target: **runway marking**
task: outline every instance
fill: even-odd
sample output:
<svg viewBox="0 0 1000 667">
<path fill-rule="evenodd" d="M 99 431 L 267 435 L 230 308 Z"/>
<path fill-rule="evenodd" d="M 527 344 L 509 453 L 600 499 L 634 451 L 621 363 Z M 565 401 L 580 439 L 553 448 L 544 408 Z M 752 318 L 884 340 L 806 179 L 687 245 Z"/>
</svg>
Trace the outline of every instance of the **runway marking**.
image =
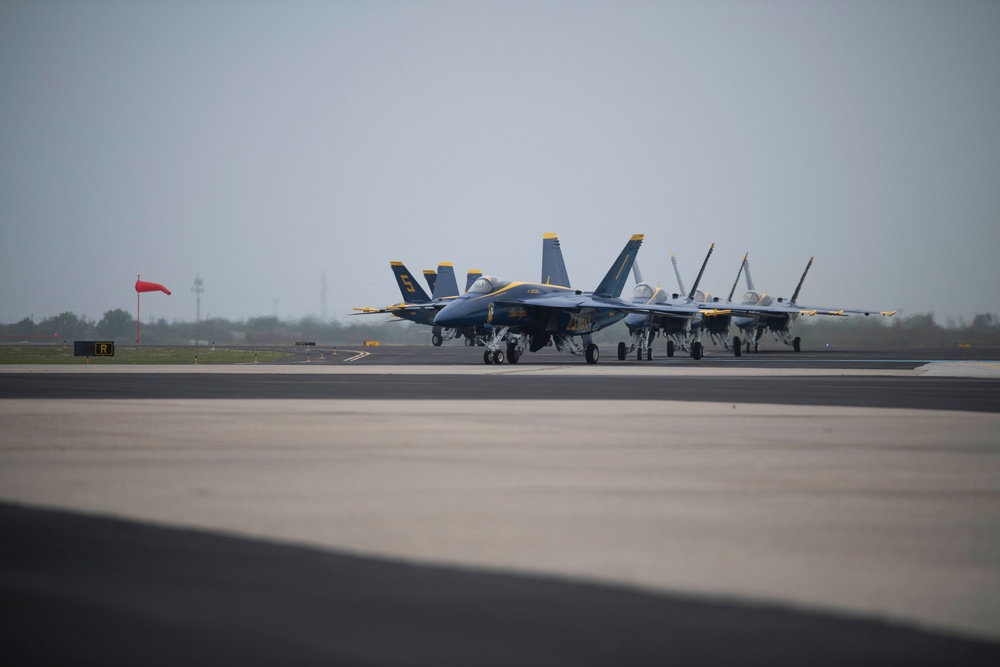
<svg viewBox="0 0 1000 667">
<path fill-rule="evenodd" d="M 369 356 L 370 352 L 360 351 L 355 354 L 355 355 L 344 360 L 346 362 L 352 362 L 363 358 Z"/>
</svg>

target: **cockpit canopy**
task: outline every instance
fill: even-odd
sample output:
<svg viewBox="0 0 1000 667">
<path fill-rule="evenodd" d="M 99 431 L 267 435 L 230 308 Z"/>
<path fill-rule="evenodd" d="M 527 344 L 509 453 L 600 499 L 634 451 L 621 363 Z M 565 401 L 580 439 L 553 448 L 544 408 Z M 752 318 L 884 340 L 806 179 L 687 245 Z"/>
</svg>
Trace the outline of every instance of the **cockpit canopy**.
<svg viewBox="0 0 1000 667">
<path fill-rule="evenodd" d="M 742 303 L 763 306 L 769 306 L 772 302 L 771 297 L 766 294 L 761 294 L 755 291 L 747 291 L 743 296 Z"/>
<path fill-rule="evenodd" d="M 638 283 L 633 290 L 633 301 L 645 303 L 661 303 L 667 300 L 667 295 L 661 290 L 653 287 L 647 283 Z"/>
<path fill-rule="evenodd" d="M 477 294 L 489 294 L 509 285 L 509 281 L 493 276 L 482 276 L 476 280 L 468 290 L 468 293 Z"/>
<path fill-rule="evenodd" d="M 652 298 L 654 291 L 652 287 L 645 283 L 638 283 L 633 290 L 633 299 L 638 300 L 640 299 L 647 302 Z"/>
</svg>

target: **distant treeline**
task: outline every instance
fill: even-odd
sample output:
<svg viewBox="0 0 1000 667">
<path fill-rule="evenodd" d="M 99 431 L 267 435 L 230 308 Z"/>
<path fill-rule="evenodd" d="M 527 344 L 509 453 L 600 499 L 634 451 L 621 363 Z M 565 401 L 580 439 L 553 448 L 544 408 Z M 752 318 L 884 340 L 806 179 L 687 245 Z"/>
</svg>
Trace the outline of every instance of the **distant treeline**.
<svg viewBox="0 0 1000 667">
<path fill-rule="evenodd" d="M 145 345 L 217 344 L 222 345 L 290 345 L 302 341 L 315 342 L 319 345 L 360 344 L 369 340 L 377 340 L 384 344 L 430 344 L 431 328 L 399 320 L 386 321 L 383 316 L 353 318 L 347 323 L 309 317 L 296 320 L 280 320 L 275 317 L 257 317 L 238 321 L 216 318 L 195 322 L 168 322 L 164 319 L 141 323 L 141 342 Z M 941 326 L 931 313 L 889 318 L 879 316 L 825 317 L 801 317 L 793 327 L 794 334 L 802 338 L 804 347 L 834 346 L 852 348 L 944 346 L 1000 346 L 1000 318 L 993 314 L 979 314 L 967 325 Z M 17 323 L 0 325 L 0 341 L 10 344 L 23 342 L 38 343 L 80 340 L 112 340 L 121 344 L 135 343 L 137 321 L 128 311 L 117 309 L 106 312 L 100 321 L 89 320 L 68 312 L 36 322 L 27 318 Z M 629 337 L 624 324 L 619 323 L 594 335 L 597 343 L 604 345 L 614 344 Z M 769 347 L 781 345 L 765 334 L 760 343 Z M 463 344 L 460 340 L 445 344 Z"/>
</svg>

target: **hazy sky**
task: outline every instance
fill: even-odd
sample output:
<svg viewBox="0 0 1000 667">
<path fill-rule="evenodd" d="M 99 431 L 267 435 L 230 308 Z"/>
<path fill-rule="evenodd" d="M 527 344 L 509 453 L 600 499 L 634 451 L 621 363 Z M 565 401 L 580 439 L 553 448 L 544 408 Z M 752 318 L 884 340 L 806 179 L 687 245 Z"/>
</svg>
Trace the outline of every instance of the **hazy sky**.
<svg viewBox="0 0 1000 667">
<path fill-rule="evenodd" d="M 789 296 L 810 255 L 816 258 L 799 300 L 816 305 L 896 308 L 907 314 L 933 311 L 939 319 L 1000 310 L 1000 2 L 848 2 L 504 2 L 90 1 L 0 1 L 0 323 L 69 311 L 95 320 L 115 307 L 135 311 L 135 274 L 174 291 L 143 296 L 143 319 L 195 320 L 195 275 L 204 280 L 201 315 L 236 319 L 277 313 L 282 319 L 322 314 L 321 276 L 327 280 L 326 315 L 345 320 L 352 306 L 385 306 L 400 299 L 388 262 L 402 260 L 415 274 L 449 260 L 462 277 L 470 267 L 515 280 L 539 280 L 542 233 L 558 233 L 573 286 L 593 290 L 631 233 L 646 234 L 638 259 L 645 278 L 675 288 L 668 254 L 674 251 L 689 285 L 711 241 L 717 244 L 703 284 L 713 294 L 729 292 L 743 253 L 749 251 L 756 284 L 776 296 Z"/>
</svg>

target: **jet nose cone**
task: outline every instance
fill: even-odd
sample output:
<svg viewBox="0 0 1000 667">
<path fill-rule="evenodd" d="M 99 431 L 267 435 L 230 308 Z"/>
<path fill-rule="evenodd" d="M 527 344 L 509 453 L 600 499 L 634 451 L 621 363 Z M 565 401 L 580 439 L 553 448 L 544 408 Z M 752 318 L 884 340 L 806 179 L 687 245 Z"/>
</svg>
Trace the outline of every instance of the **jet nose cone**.
<svg viewBox="0 0 1000 667">
<path fill-rule="evenodd" d="M 465 316 L 466 306 L 464 301 L 453 301 L 440 310 L 434 317 L 434 324 L 440 326 L 447 328 L 457 328 L 469 325 Z"/>
<path fill-rule="evenodd" d="M 644 314 L 638 313 L 631 313 L 626 316 L 625 321 L 626 325 L 630 327 L 641 326 L 646 323 L 648 316 Z"/>
</svg>

